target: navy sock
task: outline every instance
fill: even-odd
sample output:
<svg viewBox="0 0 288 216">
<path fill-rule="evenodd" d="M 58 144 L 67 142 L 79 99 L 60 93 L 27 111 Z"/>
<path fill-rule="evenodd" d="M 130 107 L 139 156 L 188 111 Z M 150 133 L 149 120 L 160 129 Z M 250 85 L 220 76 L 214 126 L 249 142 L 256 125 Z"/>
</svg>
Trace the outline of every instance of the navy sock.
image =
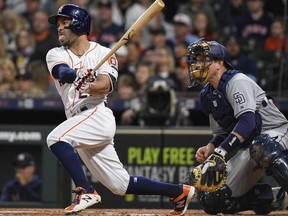
<svg viewBox="0 0 288 216">
<path fill-rule="evenodd" d="M 130 176 L 130 181 L 127 189 L 126 194 L 145 195 L 162 195 L 173 198 L 178 197 L 183 191 L 183 186 L 174 184 L 166 183 L 149 179 L 141 176 Z"/>
<path fill-rule="evenodd" d="M 90 190 L 90 186 L 84 173 L 81 164 L 78 154 L 74 152 L 74 148 L 69 144 L 65 142 L 58 142 L 50 146 L 51 151 L 55 154 L 62 165 L 68 172 L 73 180 L 74 183 L 76 187 L 80 186 L 86 189 L 86 190 Z"/>
</svg>

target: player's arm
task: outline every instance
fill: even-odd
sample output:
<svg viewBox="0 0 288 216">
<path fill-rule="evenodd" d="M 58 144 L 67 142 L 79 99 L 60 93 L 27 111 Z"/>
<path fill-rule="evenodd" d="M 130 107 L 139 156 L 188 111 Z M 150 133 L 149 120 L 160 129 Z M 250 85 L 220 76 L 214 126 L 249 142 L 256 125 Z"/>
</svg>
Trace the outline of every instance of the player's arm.
<svg viewBox="0 0 288 216">
<path fill-rule="evenodd" d="M 223 150 L 228 153 L 241 146 L 241 145 L 254 131 L 256 127 L 256 103 L 254 94 L 255 88 L 255 83 L 251 80 L 245 77 L 238 78 L 232 79 L 230 85 L 227 86 L 226 93 L 228 99 L 234 111 L 235 118 L 237 118 L 237 122 L 232 131 L 227 137 L 220 145 L 219 148 Z"/>
<path fill-rule="evenodd" d="M 247 138 L 252 134 L 256 126 L 255 113 L 253 112 L 245 112 L 238 117 L 238 121 L 233 130 L 223 141 L 219 146 L 220 149 L 225 150 L 226 153 L 228 153 L 239 147 L 245 140 Z"/>
<path fill-rule="evenodd" d="M 73 82 L 76 78 L 77 74 L 77 70 L 69 67 L 67 63 L 67 62 L 63 56 L 63 50 L 60 48 L 54 48 L 50 50 L 49 50 L 46 56 L 46 61 L 49 71 L 53 77 L 55 79 L 61 82 L 62 83 L 73 83 Z"/>
<path fill-rule="evenodd" d="M 212 131 L 213 135 L 212 139 L 210 140 L 206 146 L 203 146 L 199 148 L 196 152 L 195 156 L 196 160 L 200 163 L 202 163 L 213 153 L 215 148 L 219 146 L 225 139 L 227 136 L 227 134 L 214 119 L 210 113 L 209 115 L 209 119 L 210 127 Z"/>
<path fill-rule="evenodd" d="M 74 82 L 75 86 L 76 84 L 76 89 L 80 91 L 79 92 L 83 94 L 84 93 L 92 95 L 107 94 L 112 92 L 116 83 L 118 76 L 118 63 L 116 58 L 114 54 L 95 72 L 95 78 L 92 83 L 84 79 Z"/>
<path fill-rule="evenodd" d="M 76 72 L 78 71 L 76 70 L 71 68 L 66 64 L 58 64 L 53 67 L 52 72 L 53 77 L 63 83 L 73 83 L 77 76 Z"/>
<path fill-rule="evenodd" d="M 91 95 L 108 94 L 110 91 L 112 87 L 111 88 L 111 83 L 110 78 L 108 74 L 100 74 L 96 77 L 98 78 L 92 83 L 91 84 L 89 94 Z"/>
</svg>

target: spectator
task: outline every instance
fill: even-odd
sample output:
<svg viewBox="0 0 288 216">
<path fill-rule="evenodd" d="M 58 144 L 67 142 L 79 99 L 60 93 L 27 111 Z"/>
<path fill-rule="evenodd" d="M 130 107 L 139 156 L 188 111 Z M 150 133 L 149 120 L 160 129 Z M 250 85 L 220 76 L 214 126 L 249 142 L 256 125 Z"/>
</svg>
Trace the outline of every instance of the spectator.
<svg viewBox="0 0 288 216">
<path fill-rule="evenodd" d="M 112 17 L 113 23 L 114 23 L 124 28 L 125 25 L 126 13 L 129 7 L 132 6 L 132 5 L 134 1 L 132 0 L 115 0 L 113 1 L 112 2 Z"/>
<path fill-rule="evenodd" d="M 14 160 L 13 164 L 15 168 L 15 178 L 10 180 L 5 183 L 3 187 L 0 201 L 41 201 L 42 191 L 41 193 L 42 187 L 42 181 L 36 173 L 36 163 L 32 155 L 28 153 L 24 152 L 17 155 L 16 159 Z"/>
<path fill-rule="evenodd" d="M 236 25 L 237 30 L 236 34 L 240 36 L 243 41 L 245 41 L 244 46 L 245 51 L 250 52 L 261 51 L 263 49 L 263 45 L 265 40 L 270 34 L 270 28 L 272 21 L 272 15 L 265 12 L 264 8 L 265 4 L 264 0 L 247 0 L 247 6 L 248 12 L 241 16 L 238 21 Z"/>
<path fill-rule="evenodd" d="M 146 85 L 148 81 L 154 74 L 154 70 L 151 63 L 147 62 L 142 62 L 138 65 L 135 77 L 136 78 L 137 88 L 137 94 L 141 96 L 142 95 L 144 94 L 145 88 Z"/>
<path fill-rule="evenodd" d="M 281 68 L 281 63 L 287 62 L 288 48 L 288 37 L 284 31 L 284 22 L 280 19 L 275 19 L 271 26 L 271 35 L 265 40 L 264 47 L 264 51 L 261 58 L 264 63 L 263 70 L 264 68 L 264 77 L 262 85 L 267 89 L 272 90 L 277 90 L 284 87 L 285 88 L 287 84 L 287 73 L 283 73 L 280 79 L 280 71 L 283 70 L 285 71 L 287 67 Z M 281 88 L 278 81 L 281 81 L 283 85 Z"/>
<path fill-rule="evenodd" d="M 131 72 L 128 67 L 128 50 L 126 45 L 124 45 L 120 47 L 115 53 L 116 56 L 118 61 L 118 75 L 119 77 L 123 75 L 123 74 L 127 74 L 133 78 L 134 80 L 135 76 L 134 73 Z M 114 43 L 110 45 L 110 48 L 115 47 L 113 46 L 117 43 Z"/>
<path fill-rule="evenodd" d="M 118 41 L 121 37 L 123 34 L 123 28 L 120 26 L 114 23 L 112 19 L 112 4 L 110 0 L 100 0 L 98 4 L 99 14 L 97 21 L 99 21 L 99 35 L 98 42 L 102 45 L 108 47 L 113 43 Z"/>
<path fill-rule="evenodd" d="M 32 60 L 27 66 L 27 71 L 31 73 L 32 80 L 34 81 L 34 85 L 36 90 L 39 94 L 38 96 L 45 95 L 47 96 L 52 95 L 57 95 L 58 97 L 56 90 L 53 79 L 52 79 L 45 63 L 46 62 L 44 62 L 40 60 Z"/>
<path fill-rule="evenodd" d="M 176 70 L 175 65 L 175 60 L 173 55 L 171 51 L 167 46 L 162 46 L 164 47 L 160 47 L 156 48 L 155 53 L 154 64 L 155 62 L 155 75 L 151 78 L 155 79 L 155 77 L 159 77 L 162 79 L 166 80 L 170 87 L 174 88 L 175 91 L 180 91 L 181 89 L 181 84 L 176 75 L 175 70 Z"/>
<path fill-rule="evenodd" d="M 5 3 L 6 7 L 11 10 L 16 12 L 16 13 L 20 14 L 24 12 L 25 12 L 26 8 L 26 0 L 11 0 L 13 1 L 6 0 Z"/>
<path fill-rule="evenodd" d="M 265 10 L 268 12 L 272 13 L 274 17 L 284 17 L 284 12 L 286 8 L 287 11 L 287 6 L 284 5 L 288 3 L 287 2 L 286 0 L 272 0 L 274 1 L 269 0 L 265 0 Z"/>
<path fill-rule="evenodd" d="M 2 30 L 3 26 L 1 24 L 2 18 L 3 20 L 3 13 L 6 7 L 6 6 L 5 2 L 6 4 L 6 0 L 0 0 L 0 33 L 2 33 L 3 29 Z"/>
<path fill-rule="evenodd" d="M 14 62 L 15 63 L 17 72 L 23 74 L 21 73 L 25 73 L 27 65 L 29 62 L 34 52 L 35 46 L 35 42 L 34 37 L 32 33 L 26 29 L 21 29 L 16 35 L 16 51 L 14 52 L 12 57 Z"/>
<path fill-rule="evenodd" d="M 189 16 L 185 14 L 181 14 L 179 13 L 175 15 L 173 19 L 174 29 L 174 37 L 169 39 L 172 43 L 175 46 L 180 43 L 184 43 L 187 45 L 199 39 L 198 36 L 191 34 L 192 22 Z"/>
<path fill-rule="evenodd" d="M 256 82 L 258 81 L 258 71 L 256 61 L 243 53 L 242 49 L 242 45 L 240 41 L 237 37 L 233 36 L 229 36 L 231 37 L 226 38 L 224 45 L 225 45 L 228 53 L 233 64 L 235 69 L 240 70 L 249 77 Z"/>
<path fill-rule="evenodd" d="M 284 24 L 282 20 L 280 19 L 275 19 L 272 24 L 271 27 L 271 35 L 265 40 L 264 47 L 264 51 L 270 53 L 272 58 L 268 60 L 270 60 L 278 62 L 280 61 L 281 53 L 283 51 L 285 51 L 286 54 L 288 54 L 288 37 L 286 34 L 285 36 L 284 28 Z M 284 46 L 285 43 L 285 48 L 282 46 Z"/>
<path fill-rule="evenodd" d="M 192 33 L 198 37 L 199 38 L 205 38 L 208 40 L 215 40 L 217 37 L 217 31 L 213 26 L 212 22 L 210 19 L 210 17 L 204 12 L 200 11 L 196 13 L 193 20 L 193 28 Z"/>
<path fill-rule="evenodd" d="M 9 54 L 12 54 L 16 49 L 16 40 L 15 42 L 16 35 L 19 31 L 21 29 L 27 28 L 27 24 L 26 20 L 14 11 L 12 10 L 6 9 L 3 14 L 2 24 L 3 28 L 3 37 L 6 45 L 6 49 Z"/>
<path fill-rule="evenodd" d="M 124 31 L 127 31 L 133 24 L 146 10 L 151 4 L 151 1 L 149 0 L 141 0 L 134 2 L 127 10 L 125 16 L 125 20 Z M 143 46 L 145 47 L 149 46 L 149 25 L 152 23 L 150 22 L 145 26 L 143 27 L 141 31 L 142 39 L 143 39 L 142 42 Z"/>
<path fill-rule="evenodd" d="M 17 74 L 16 77 L 16 83 L 17 95 L 18 97 L 27 98 L 43 98 L 45 95 L 41 90 L 36 87 L 36 84 L 34 80 L 33 79 L 31 72 L 28 71 L 22 74 Z"/>
<path fill-rule="evenodd" d="M 48 51 L 49 50 L 54 47 L 59 46 L 59 44 L 57 36 L 54 31 L 50 31 L 50 25 L 48 22 L 48 18 L 49 16 L 47 12 L 43 11 L 37 11 L 34 16 L 33 19 L 33 30 L 34 38 L 36 43 L 35 50 L 32 56 L 31 57 L 31 61 L 34 60 L 41 60 L 45 62 L 46 55 Z"/>
<path fill-rule="evenodd" d="M 24 1 L 26 2 L 26 9 L 24 13 L 22 13 L 22 15 L 27 21 L 29 25 L 29 29 L 32 29 L 33 23 L 33 18 L 37 11 L 39 11 L 41 8 L 41 0 L 28 0 Z"/>
<path fill-rule="evenodd" d="M 0 59 L 0 93 L 1 97 L 11 97 L 15 96 L 16 84 L 15 78 L 16 76 L 16 68 L 13 62 L 10 58 L 7 57 L 5 58 Z"/>
<path fill-rule="evenodd" d="M 220 5 L 221 10 L 219 10 L 219 14 L 217 14 L 217 19 L 219 23 L 218 27 L 222 34 L 221 36 L 226 36 L 232 34 L 235 32 L 236 24 L 240 16 L 241 17 L 246 11 L 247 13 L 247 8 L 245 0 L 228 0 L 228 4 L 227 5 L 227 0 L 223 0 L 225 1 L 222 1 L 221 6 Z"/>
<path fill-rule="evenodd" d="M 177 44 L 174 48 L 175 62 L 175 66 L 177 67 L 182 66 L 183 60 L 183 58 L 186 58 L 187 52 L 187 47 L 185 43 L 181 43 Z"/>
<path fill-rule="evenodd" d="M 132 114 L 134 113 L 130 111 L 133 105 L 131 104 L 134 103 L 135 105 L 135 99 L 137 102 L 138 98 L 136 98 L 136 86 L 135 79 L 134 79 L 130 76 L 127 74 L 123 74 L 125 75 L 120 76 L 118 80 L 117 91 L 117 98 L 122 99 L 126 101 L 126 103 L 129 103 L 129 108 L 124 111 L 120 114 L 120 118 L 117 122 L 119 121 L 120 124 L 125 125 L 129 125 L 133 123 L 134 125 L 133 121 L 135 121 Z"/>
<path fill-rule="evenodd" d="M 130 71 L 134 74 L 136 73 L 136 69 L 138 65 L 141 60 L 142 56 L 142 50 L 141 46 L 138 42 L 131 40 L 126 44 L 128 52 L 128 67 L 129 71 Z"/>
<path fill-rule="evenodd" d="M 130 100 L 129 109 L 126 110 L 122 113 L 121 118 L 121 124 L 124 125 L 137 125 L 139 124 L 138 120 L 140 108 L 142 106 L 143 102 L 143 96 L 145 96 L 146 92 L 146 85 L 149 79 L 154 75 L 154 71 L 150 62 L 142 62 L 138 65 L 137 69 L 136 76 L 135 75 L 137 86 L 137 92 L 135 95 L 135 97 Z"/>
<path fill-rule="evenodd" d="M 180 5 L 179 10 L 178 8 L 178 13 L 183 13 L 189 16 L 192 21 L 194 20 L 194 15 L 201 11 L 209 15 L 210 16 L 210 20 L 214 21 L 216 18 L 214 12 L 214 11 L 209 0 L 188 0 L 188 2 L 184 4 Z M 215 24 L 214 22 L 213 25 Z"/>
<path fill-rule="evenodd" d="M 150 32 L 148 32 L 152 29 L 157 29 L 162 28 L 166 30 L 171 30 L 172 26 L 166 21 L 162 10 L 161 12 L 144 26 L 141 31 L 141 37 L 142 39 L 141 44 L 146 48 L 150 46 Z M 148 0 L 138 0 L 140 1 L 135 1 L 127 10 L 125 16 L 125 23 L 124 30 L 127 31 L 132 25 L 147 9 L 153 2 L 154 1 Z"/>
<path fill-rule="evenodd" d="M 126 74 L 120 76 L 117 83 L 117 98 L 127 100 L 129 100 L 135 97 L 136 90 L 136 86 L 135 81 L 132 77 Z"/>
<path fill-rule="evenodd" d="M 150 46 L 145 49 L 145 52 L 154 51 L 156 47 L 167 46 L 169 46 L 171 49 L 172 51 L 174 48 L 174 44 L 172 44 L 168 39 L 167 41 L 167 36 L 165 28 L 161 27 L 157 28 L 152 28 L 148 31 L 150 31 Z"/>
<path fill-rule="evenodd" d="M 71 3 L 74 4 L 75 4 L 88 10 L 90 5 L 90 1 L 88 0 L 71 0 Z"/>
<path fill-rule="evenodd" d="M 0 33 L 0 48 L 1 46 L 0 53 L 0 59 L 3 58 L 8 57 L 8 54 L 6 50 L 6 46 L 3 35 L 4 34 Z"/>
</svg>

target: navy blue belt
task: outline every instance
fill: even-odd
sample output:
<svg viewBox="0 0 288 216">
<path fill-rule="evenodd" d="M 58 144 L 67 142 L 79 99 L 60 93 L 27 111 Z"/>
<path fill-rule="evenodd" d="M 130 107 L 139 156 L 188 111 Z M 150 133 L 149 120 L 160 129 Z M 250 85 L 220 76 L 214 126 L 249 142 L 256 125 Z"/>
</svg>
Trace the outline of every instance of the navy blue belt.
<svg viewBox="0 0 288 216">
<path fill-rule="evenodd" d="M 82 106 L 84 107 L 80 108 L 81 113 L 82 112 L 89 109 L 87 106 Z M 107 107 L 107 103 L 105 102 L 104 101 L 104 106 Z"/>
</svg>

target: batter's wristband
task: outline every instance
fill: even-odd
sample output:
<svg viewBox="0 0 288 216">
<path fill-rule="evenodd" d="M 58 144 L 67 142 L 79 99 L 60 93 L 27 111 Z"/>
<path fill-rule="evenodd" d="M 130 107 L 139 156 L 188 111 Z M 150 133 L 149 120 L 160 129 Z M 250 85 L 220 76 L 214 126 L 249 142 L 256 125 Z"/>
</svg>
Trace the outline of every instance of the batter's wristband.
<svg viewBox="0 0 288 216">
<path fill-rule="evenodd" d="M 228 153 L 240 146 L 241 143 L 239 139 L 234 134 L 230 133 L 228 136 L 220 145 L 223 149 L 227 151 L 227 153 Z"/>
<path fill-rule="evenodd" d="M 214 135 L 212 139 L 211 138 L 210 143 L 212 143 L 215 147 L 219 147 L 221 143 L 225 140 L 225 138 L 221 136 Z"/>
</svg>

